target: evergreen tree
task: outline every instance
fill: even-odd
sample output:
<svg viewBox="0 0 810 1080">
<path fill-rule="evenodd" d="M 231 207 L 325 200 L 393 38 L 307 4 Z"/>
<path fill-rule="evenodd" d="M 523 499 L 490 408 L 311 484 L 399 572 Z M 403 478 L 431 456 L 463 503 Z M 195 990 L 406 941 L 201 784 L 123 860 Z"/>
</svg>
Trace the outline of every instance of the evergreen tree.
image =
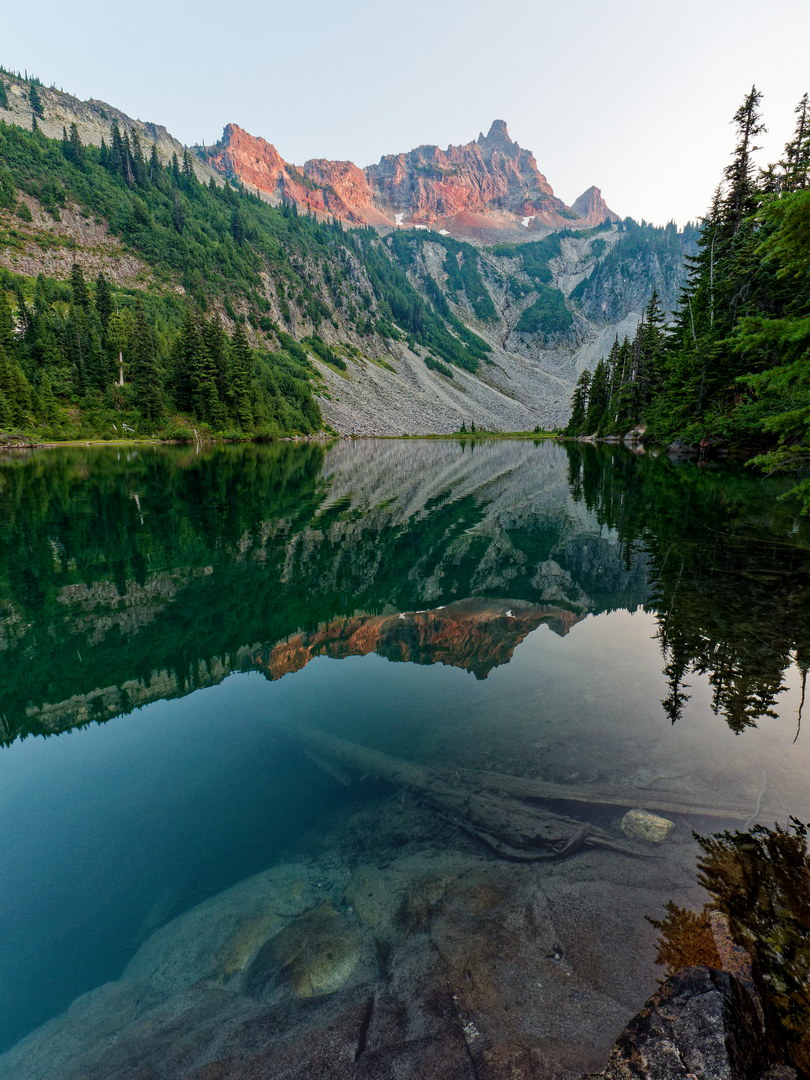
<svg viewBox="0 0 810 1080">
<path fill-rule="evenodd" d="M 196 179 L 191 158 L 188 151 L 184 148 L 183 157 L 182 176 L 184 185 L 187 190 L 192 190 L 196 183 Z"/>
<path fill-rule="evenodd" d="M 232 211 L 230 226 L 231 234 L 236 243 L 240 244 L 244 243 L 245 237 L 245 229 L 244 220 L 240 212 L 238 207 L 234 207 Z"/>
<path fill-rule="evenodd" d="M 778 448 L 754 460 L 770 470 L 797 470 L 810 468 L 810 190 L 797 190 L 766 205 L 759 214 L 769 236 L 761 243 L 760 254 L 774 269 L 778 280 L 791 287 L 779 313 L 750 317 L 742 321 L 735 347 L 750 366 L 765 367 L 763 371 L 744 377 L 742 382 L 759 397 L 764 432 L 778 439 Z M 806 513 L 810 511 L 810 479 L 800 482 L 796 491 L 802 496 Z"/>
<path fill-rule="evenodd" d="M 599 433 L 605 422 L 610 399 L 609 378 L 609 372 L 607 362 L 603 359 L 598 362 L 592 376 L 588 398 L 588 406 L 584 423 L 584 433 L 590 435 Z"/>
<path fill-rule="evenodd" d="M 571 414 L 565 432 L 570 435 L 581 435 L 584 431 L 584 426 L 587 413 L 591 373 L 589 369 L 585 369 L 580 375 L 575 386 L 571 403 Z"/>
<path fill-rule="evenodd" d="M 117 358 L 117 385 L 122 388 L 125 383 L 125 374 L 124 369 L 125 357 L 128 357 L 130 342 L 134 336 L 135 320 L 131 311 L 127 309 L 111 312 L 108 323 L 107 332 L 110 344 Z"/>
<path fill-rule="evenodd" d="M 0 76 L 0 108 L 4 109 L 8 109 L 8 104 L 7 87 L 4 79 Z"/>
<path fill-rule="evenodd" d="M 140 410 L 148 419 L 155 421 L 161 417 L 165 407 L 161 373 L 158 363 L 152 331 L 146 316 L 143 304 L 140 300 L 136 303 L 134 324 L 130 343 L 131 359 L 131 378 L 133 390 Z"/>
<path fill-rule="evenodd" d="M 242 324 L 238 322 L 231 337 L 230 350 L 230 367 L 227 394 L 231 409 L 243 431 L 251 430 L 253 422 L 251 399 L 251 381 L 252 357 Z"/>
<path fill-rule="evenodd" d="M 796 123 L 793 138 L 786 144 L 781 166 L 781 190 L 789 192 L 810 188 L 810 102 L 806 92 L 795 109 Z"/>
<path fill-rule="evenodd" d="M 13 355 L 15 340 L 13 316 L 6 297 L 4 293 L 0 292 L 0 348 L 4 348 L 9 356 Z"/>
<path fill-rule="evenodd" d="M 110 286 L 103 272 L 99 272 L 96 279 L 95 300 L 95 305 L 102 327 L 106 333 L 113 310 L 113 301 Z"/>
<path fill-rule="evenodd" d="M 130 141 L 132 168 L 134 183 L 141 187 L 145 185 L 147 181 L 147 168 L 142 149 L 140 138 L 137 131 L 133 130 L 130 135 Z"/>
<path fill-rule="evenodd" d="M 135 169 L 129 133 L 124 132 L 122 139 L 122 169 L 121 174 L 127 186 L 131 188 L 135 186 Z"/>
<path fill-rule="evenodd" d="M 73 304 L 83 309 L 88 309 L 90 305 L 90 295 L 84 277 L 83 270 L 79 264 L 74 263 L 71 268 L 71 273 L 70 278 Z"/>
<path fill-rule="evenodd" d="M 109 169 L 115 175 L 123 177 L 125 173 L 125 155 L 124 144 L 119 127 L 116 121 L 111 124 L 111 139 L 109 155 Z"/>
<path fill-rule="evenodd" d="M 28 421 L 32 403 L 30 386 L 18 363 L 4 346 L 0 346 L 0 398 L 2 402 L 0 424 L 17 427 L 24 426 Z"/>
<path fill-rule="evenodd" d="M 659 293 L 654 289 L 646 307 L 638 330 L 640 362 L 637 376 L 641 406 L 639 418 L 642 418 L 644 409 L 653 397 L 663 387 L 665 355 L 667 339 L 666 330 L 666 318 L 661 308 Z"/>
<path fill-rule="evenodd" d="M 157 151 L 157 146 L 153 143 L 148 164 L 147 173 L 149 182 L 154 185 L 158 184 L 162 174 L 162 170 L 160 164 Z"/>
<path fill-rule="evenodd" d="M 17 193 L 13 175 L 9 169 L 4 165 L 0 165 L 0 207 L 7 209 L 13 208 L 17 201 Z"/>
<path fill-rule="evenodd" d="M 755 211 L 757 188 L 754 178 L 755 173 L 753 155 L 759 148 L 755 143 L 756 138 L 767 130 L 761 119 L 759 108 L 763 95 L 753 86 L 732 119 L 737 128 L 737 142 L 731 163 L 726 167 L 724 174 L 728 187 L 723 206 L 724 212 L 724 225 L 734 233 L 738 230 L 744 219 Z"/>
<path fill-rule="evenodd" d="M 84 152 L 84 148 L 81 141 L 76 123 L 72 122 L 70 126 L 70 133 L 67 142 L 69 151 L 68 156 L 71 161 L 80 168 L 83 168 L 85 159 Z"/>
<path fill-rule="evenodd" d="M 172 222 L 174 227 L 178 234 L 182 235 L 185 224 L 185 216 L 182 205 L 180 195 L 176 188 L 172 190 Z"/>
<path fill-rule="evenodd" d="M 36 82 L 31 82 L 28 96 L 32 111 L 34 122 L 37 118 L 44 119 L 44 111 Z"/>
</svg>

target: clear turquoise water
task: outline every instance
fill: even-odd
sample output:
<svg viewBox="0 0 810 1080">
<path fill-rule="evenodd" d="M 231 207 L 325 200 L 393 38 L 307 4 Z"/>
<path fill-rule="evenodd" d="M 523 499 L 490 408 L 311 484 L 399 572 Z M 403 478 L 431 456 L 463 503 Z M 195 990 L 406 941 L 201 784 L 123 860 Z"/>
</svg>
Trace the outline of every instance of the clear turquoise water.
<svg viewBox="0 0 810 1080">
<path fill-rule="evenodd" d="M 756 813 L 810 815 L 808 735 L 798 732 L 802 664 L 810 661 L 810 536 L 776 484 L 739 472 L 553 444 L 366 443 L 333 447 L 295 446 L 192 451 L 60 451 L 0 463 L 0 713 L 7 742 L 0 750 L 0 956 L 0 1046 L 7 1047 L 86 991 L 118 976 L 148 934 L 188 908 L 270 865 L 301 858 L 334 833 L 353 808 L 386 803 L 392 792 L 379 782 L 345 787 L 303 755 L 288 733 L 302 723 L 413 761 L 462 768 L 489 768 L 571 784 L 667 790 L 688 801 L 739 805 L 741 821 Z M 497 615 L 477 635 L 462 618 L 416 633 L 412 614 L 471 599 L 486 598 Z M 321 627 L 321 639 L 305 641 L 308 662 L 291 661 L 283 643 Z M 518 632 L 508 602 L 532 608 Z M 389 616 L 386 632 L 368 630 L 377 616 Z"/>
</svg>

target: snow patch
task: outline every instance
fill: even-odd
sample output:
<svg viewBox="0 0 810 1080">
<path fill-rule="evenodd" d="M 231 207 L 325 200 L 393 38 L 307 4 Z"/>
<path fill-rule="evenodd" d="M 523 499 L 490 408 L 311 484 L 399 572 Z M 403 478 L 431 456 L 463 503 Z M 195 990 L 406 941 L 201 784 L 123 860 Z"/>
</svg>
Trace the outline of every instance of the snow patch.
<svg viewBox="0 0 810 1080">
<path fill-rule="evenodd" d="M 439 235 L 445 236 L 449 236 L 450 234 L 449 230 L 444 229 L 440 229 L 439 231 Z"/>
<path fill-rule="evenodd" d="M 399 226 L 403 224 L 404 213 L 396 213 L 394 216 L 395 224 Z"/>
<path fill-rule="evenodd" d="M 531 222 L 535 219 L 536 215 L 531 215 L 522 218 L 522 225 L 527 228 L 528 228 Z"/>
</svg>

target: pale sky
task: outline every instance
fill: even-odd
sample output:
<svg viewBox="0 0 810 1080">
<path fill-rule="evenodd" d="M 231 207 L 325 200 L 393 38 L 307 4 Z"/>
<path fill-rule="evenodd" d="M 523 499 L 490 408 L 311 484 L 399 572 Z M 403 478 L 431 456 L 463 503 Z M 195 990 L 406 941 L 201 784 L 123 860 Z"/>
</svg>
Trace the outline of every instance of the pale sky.
<svg viewBox="0 0 810 1080">
<path fill-rule="evenodd" d="M 672 218 L 681 223 L 704 213 L 734 144 L 730 118 L 753 82 L 764 92 L 763 111 L 768 127 L 762 161 L 776 160 L 792 130 L 794 105 L 810 84 L 810 0 L 577 0 L 568 4 L 543 0 L 418 0 L 396 5 L 318 0 L 251 3 L 246 0 L 142 0 L 125 8 L 108 0 L 38 0 L 22 18 L 19 4 L 1 21 L 0 64 L 11 70 L 25 70 L 79 97 L 103 99 L 139 119 L 162 123 L 184 143 L 214 142 L 230 121 L 274 143 L 283 157 L 298 165 L 309 157 L 349 159 L 362 166 L 423 143 L 462 143 L 473 139 L 497 117 L 507 120 L 512 137 L 533 152 L 556 193 L 569 204 L 590 184 L 600 186 L 609 205 L 619 213 L 661 224 Z"/>
</svg>

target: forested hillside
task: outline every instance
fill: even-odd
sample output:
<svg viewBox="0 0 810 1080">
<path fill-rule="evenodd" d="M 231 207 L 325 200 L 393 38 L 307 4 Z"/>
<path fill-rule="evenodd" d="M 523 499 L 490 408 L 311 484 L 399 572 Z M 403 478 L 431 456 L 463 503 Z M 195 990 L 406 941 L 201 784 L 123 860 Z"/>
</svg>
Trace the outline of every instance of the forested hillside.
<svg viewBox="0 0 810 1080">
<path fill-rule="evenodd" d="M 538 240 L 479 248 L 432 230 L 345 228 L 341 223 L 299 212 L 293 204 L 274 207 L 232 182 L 201 178 L 199 164 L 156 126 L 131 122 L 116 110 L 100 146 L 84 142 L 79 128 L 96 138 L 103 106 L 90 102 L 91 125 L 76 99 L 0 72 L 0 431 L 52 438 L 129 435 L 266 437 L 315 431 L 330 423 L 341 431 L 453 431 L 465 420 L 503 429 L 560 424 L 578 367 L 588 362 L 600 337 L 617 326 L 633 328 L 654 284 L 672 306 L 680 286 L 681 256 L 694 242 L 694 230 L 656 229 L 630 221 L 550 233 Z M 58 112 L 79 117 L 56 139 L 44 136 L 39 119 L 52 131 Z M 21 100 L 30 111 L 31 131 L 21 126 Z"/>
<path fill-rule="evenodd" d="M 765 129 L 760 113 L 761 93 L 753 87 L 734 117 L 737 145 L 703 223 L 697 254 L 688 260 L 689 274 L 674 323 L 669 327 L 657 297 L 651 298 L 634 339 L 617 342 L 592 373 L 584 371 L 574 391 L 568 434 L 622 435 L 635 425 L 644 425 L 648 437 L 666 442 L 677 438 L 707 448 L 718 445 L 758 452 L 753 460 L 767 469 L 806 469 L 810 464 L 810 107 L 806 93 L 797 106 L 795 130 L 778 163 L 758 172 L 755 167 L 756 140 Z M 810 479 L 798 487 L 810 511 Z"/>
</svg>

